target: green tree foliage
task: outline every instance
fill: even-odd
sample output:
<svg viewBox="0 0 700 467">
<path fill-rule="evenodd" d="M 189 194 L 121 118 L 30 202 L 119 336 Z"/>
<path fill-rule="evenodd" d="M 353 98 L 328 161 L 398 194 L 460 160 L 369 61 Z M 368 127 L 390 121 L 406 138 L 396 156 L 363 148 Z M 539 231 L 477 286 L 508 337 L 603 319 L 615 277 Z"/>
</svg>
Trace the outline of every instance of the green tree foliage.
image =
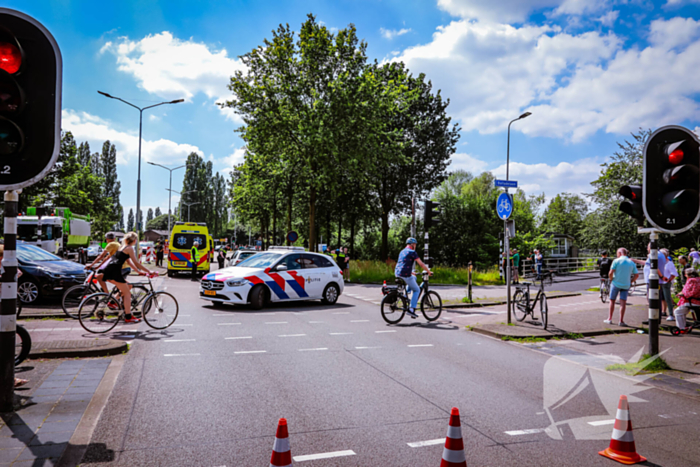
<svg viewBox="0 0 700 467">
<path fill-rule="evenodd" d="M 163 214 L 158 216 L 147 222 L 146 226 L 146 230 L 167 230 L 168 226 L 168 214 Z M 176 219 L 174 216 L 171 216 L 171 227 L 175 224 Z"/>
<path fill-rule="evenodd" d="M 117 170 L 117 154 L 115 146 L 108 141 L 104 141 L 99 158 L 94 158 L 99 161 L 100 172 L 104 180 L 105 197 L 111 199 L 111 209 L 113 213 L 122 213 L 119 217 L 114 215 L 114 223 L 123 227 L 123 209 L 120 202 L 121 188 L 121 184 L 118 179 Z"/>
<path fill-rule="evenodd" d="M 156 207 L 154 215 L 156 217 L 158 217 L 162 215 L 162 213 L 159 207 Z"/>
<path fill-rule="evenodd" d="M 127 222 L 127 232 L 129 232 L 134 231 L 135 223 L 134 209 L 130 209 L 129 212 Z"/>
<path fill-rule="evenodd" d="M 207 224 L 210 234 L 214 237 L 225 236 L 228 220 L 228 214 L 229 200 L 226 181 L 224 177 L 218 173 L 213 176 L 213 166 L 211 161 L 205 162 L 197 153 L 191 153 L 187 159 L 187 165 L 181 192 L 185 193 L 182 198 L 182 220 L 187 221 L 189 216 L 190 222 L 203 222 Z M 165 215 L 166 223 L 167 228 L 167 215 Z"/>
<path fill-rule="evenodd" d="M 147 212 L 146 223 L 148 224 L 152 219 L 153 221 L 154 213 L 152 208 L 151 208 L 149 208 Z"/>
<path fill-rule="evenodd" d="M 545 210 L 542 219 L 541 230 L 551 233 L 558 233 L 572 236 L 579 241 L 583 238 L 581 234 L 585 224 L 585 220 L 588 210 L 588 203 L 580 196 L 568 193 L 561 193 L 553 198 Z"/>
</svg>

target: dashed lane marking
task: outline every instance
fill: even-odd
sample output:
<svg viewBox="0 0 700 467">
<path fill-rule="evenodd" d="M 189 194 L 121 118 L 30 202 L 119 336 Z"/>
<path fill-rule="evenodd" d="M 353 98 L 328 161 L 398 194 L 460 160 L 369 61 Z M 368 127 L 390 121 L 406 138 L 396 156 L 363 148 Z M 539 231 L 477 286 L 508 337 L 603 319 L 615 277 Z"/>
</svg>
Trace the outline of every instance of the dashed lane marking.
<svg viewBox="0 0 700 467">
<path fill-rule="evenodd" d="M 310 324 L 313 324 L 324 323 L 323 321 L 309 321 Z"/>
<path fill-rule="evenodd" d="M 234 354 L 252 354 L 261 353 L 265 353 L 268 351 L 264 350 L 254 350 L 250 351 L 235 351 Z"/>
<path fill-rule="evenodd" d="M 329 333 L 329 335 L 350 335 L 354 333 L 349 332 L 337 332 L 335 333 Z"/>
<path fill-rule="evenodd" d="M 191 342 L 197 340 L 195 339 L 166 339 L 161 342 Z"/>
<path fill-rule="evenodd" d="M 349 322 L 353 323 L 368 322 L 371 320 L 352 320 Z"/>
<path fill-rule="evenodd" d="M 375 333 L 394 333 L 398 331 L 395 330 L 382 330 L 378 331 L 375 331 Z"/>
<path fill-rule="evenodd" d="M 252 339 L 252 336 L 236 336 L 234 337 L 226 337 L 225 340 L 231 340 L 248 339 Z"/>
<path fill-rule="evenodd" d="M 340 451 L 324 453 L 312 454 L 308 455 L 294 456 L 293 459 L 296 462 L 301 462 L 310 460 L 327 459 L 337 457 L 352 456 L 357 454 L 351 450 L 346 450 L 344 451 Z"/>
<path fill-rule="evenodd" d="M 358 350 L 374 349 L 378 349 L 382 347 L 379 346 L 356 346 L 355 349 Z"/>
<path fill-rule="evenodd" d="M 589 425 L 596 426 L 610 425 L 615 423 L 615 419 L 610 419 L 612 420 L 605 420 L 588 422 Z"/>
<path fill-rule="evenodd" d="M 413 448 L 427 446 L 435 445 L 444 444 L 446 440 L 446 438 L 439 438 L 441 439 L 436 439 L 416 442 L 408 443 L 407 444 L 408 446 Z"/>
<path fill-rule="evenodd" d="M 265 324 L 288 324 L 288 322 L 265 322 Z"/>
<path fill-rule="evenodd" d="M 240 325 L 243 323 L 217 323 L 217 325 Z"/>
<path fill-rule="evenodd" d="M 284 335 L 280 335 L 277 337 L 299 337 L 306 336 L 306 334 L 288 334 Z"/>
<path fill-rule="evenodd" d="M 547 431 L 546 427 L 541 429 L 531 429 L 521 430 L 507 431 L 504 433 L 513 436 L 524 435 L 541 433 Z"/>
<path fill-rule="evenodd" d="M 328 348 L 311 348 L 307 349 L 298 349 L 298 351 L 321 351 L 328 350 Z"/>
<path fill-rule="evenodd" d="M 431 344 L 417 344 L 413 345 L 408 345 L 408 347 L 432 347 L 435 345 Z"/>
<path fill-rule="evenodd" d="M 202 354 L 196 353 L 191 353 L 187 354 L 164 354 L 165 357 L 171 357 L 188 356 L 199 356 Z"/>
</svg>

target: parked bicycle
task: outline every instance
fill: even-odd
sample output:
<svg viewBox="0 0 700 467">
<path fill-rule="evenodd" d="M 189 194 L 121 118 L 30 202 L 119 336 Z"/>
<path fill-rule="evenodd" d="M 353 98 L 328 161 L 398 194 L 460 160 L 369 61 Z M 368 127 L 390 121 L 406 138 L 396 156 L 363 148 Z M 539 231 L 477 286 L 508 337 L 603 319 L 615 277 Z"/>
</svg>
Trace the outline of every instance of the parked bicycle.
<svg viewBox="0 0 700 467">
<path fill-rule="evenodd" d="M 125 315 L 121 300 L 117 300 L 111 293 L 98 292 L 90 295 L 83 299 L 79 307 L 78 317 L 82 327 L 88 332 L 97 333 L 104 333 L 112 330 Z M 144 321 L 152 328 L 161 330 L 167 328 L 173 324 L 177 318 L 179 310 L 179 305 L 175 297 L 167 292 L 155 290 L 151 279 L 158 276 L 147 275 L 148 282 L 136 284 L 144 287 L 148 294 L 138 303 L 143 303 L 141 311 Z"/>
<path fill-rule="evenodd" d="M 400 322 L 409 308 L 410 301 L 406 294 L 406 284 L 404 280 L 397 276 L 397 286 L 384 286 L 381 292 L 385 295 L 381 303 L 381 313 L 384 320 L 389 324 L 396 324 Z M 428 272 L 423 272 L 422 275 L 423 280 L 420 286 L 419 297 L 421 311 L 428 322 L 438 320 L 442 310 L 442 304 L 441 297 L 434 291 L 429 291 L 429 276 Z"/>
<path fill-rule="evenodd" d="M 610 293 L 610 279 L 606 278 L 601 280 L 600 289 L 600 298 L 602 302 L 602 303 L 606 303 L 609 297 Z"/>
<path fill-rule="evenodd" d="M 513 298 L 514 305 L 513 310 L 514 315 L 517 321 L 523 321 L 527 315 L 531 315 L 533 320 L 539 320 L 535 313 L 535 308 L 539 302 L 540 320 L 540 325 L 546 330 L 548 322 L 548 309 L 547 300 L 544 289 L 546 283 L 553 284 L 553 273 L 550 271 L 541 273 L 537 278 L 540 282 L 540 287 L 536 295 L 532 301 L 530 297 L 530 287 L 532 283 L 526 282 L 516 285 L 516 291 Z"/>
<path fill-rule="evenodd" d="M 65 291 L 62 300 L 62 309 L 67 316 L 73 319 L 79 319 L 78 313 L 80 305 L 84 298 L 90 295 L 103 292 L 98 282 L 94 277 L 98 272 L 97 270 L 89 270 L 88 274 L 84 283 L 73 286 Z M 144 302 L 148 292 L 147 288 L 140 284 L 131 284 L 132 308 L 135 316 L 140 316 L 141 310 L 141 306 Z M 117 297 L 118 289 L 114 286 L 109 293 L 112 296 L 118 300 L 122 300 Z"/>
</svg>

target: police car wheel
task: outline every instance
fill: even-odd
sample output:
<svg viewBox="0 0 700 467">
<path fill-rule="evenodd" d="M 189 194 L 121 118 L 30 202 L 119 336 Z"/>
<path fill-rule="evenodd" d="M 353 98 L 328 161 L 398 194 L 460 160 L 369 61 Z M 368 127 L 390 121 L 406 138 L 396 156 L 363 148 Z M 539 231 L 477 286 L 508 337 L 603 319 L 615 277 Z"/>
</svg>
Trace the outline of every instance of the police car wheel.
<svg viewBox="0 0 700 467">
<path fill-rule="evenodd" d="M 249 300 L 251 306 L 254 310 L 258 310 L 262 309 L 265 303 L 265 288 L 261 285 L 257 285 L 250 291 Z"/>
<path fill-rule="evenodd" d="M 339 290 L 336 284 L 330 284 L 326 286 L 326 287 L 323 293 L 322 303 L 332 305 L 336 303 L 339 297 Z"/>
</svg>

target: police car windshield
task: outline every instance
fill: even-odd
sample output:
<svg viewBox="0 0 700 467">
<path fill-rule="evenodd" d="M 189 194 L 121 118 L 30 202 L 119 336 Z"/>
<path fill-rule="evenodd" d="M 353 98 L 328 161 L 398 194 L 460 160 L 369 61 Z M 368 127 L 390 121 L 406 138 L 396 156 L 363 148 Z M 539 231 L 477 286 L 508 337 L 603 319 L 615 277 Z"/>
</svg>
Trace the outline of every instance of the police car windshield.
<svg viewBox="0 0 700 467">
<path fill-rule="evenodd" d="M 236 265 L 236 267 L 263 268 L 270 267 L 279 260 L 283 253 L 271 252 L 264 252 L 255 254 Z"/>
</svg>

